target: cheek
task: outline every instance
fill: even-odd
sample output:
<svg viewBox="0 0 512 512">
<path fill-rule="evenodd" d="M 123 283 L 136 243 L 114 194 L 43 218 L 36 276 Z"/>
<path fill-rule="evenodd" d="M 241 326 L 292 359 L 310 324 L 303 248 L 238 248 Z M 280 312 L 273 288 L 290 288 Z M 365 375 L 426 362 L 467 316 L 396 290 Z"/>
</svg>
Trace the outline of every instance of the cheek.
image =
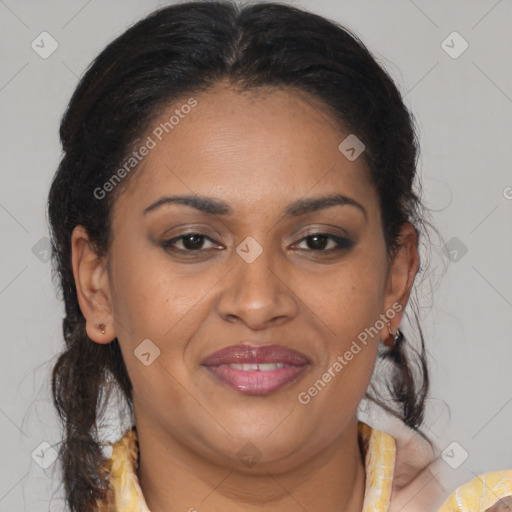
<svg viewBox="0 0 512 512">
<path fill-rule="evenodd" d="M 135 248 L 127 252 L 129 256 L 118 258 L 113 265 L 112 294 L 115 318 L 119 325 L 122 337 L 131 339 L 131 343 L 136 343 L 146 338 L 154 339 L 163 342 L 172 334 L 172 330 L 179 324 L 181 329 L 181 321 L 196 310 L 202 299 L 215 285 L 219 280 L 219 276 L 205 273 L 187 275 L 167 258 L 164 250 L 146 250 L 137 252 Z"/>
<path fill-rule="evenodd" d="M 173 410 L 191 407 L 190 399 L 180 383 L 186 382 L 188 377 L 183 355 L 189 340 L 204 314 L 201 299 L 213 285 L 208 279 L 192 281 L 184 277 L 156 251 L 146 251 L 143 258 L 137 257 L 137 251 L 126 251 L 130 256 L 118 258 L 112 267 L 112 293 L 117 334 L 126 368 L 133 386 L 134 399 L 138 404 L 143 403 L 146 410 L 153 417 L 170 415 Z"/>
<path fill-rule="evenodd" d="M 322 320 L 332 335 L 342 346 L 348 341 L 357 337 L 359 333 L 374 325 L 382 311 L 385 299 L 385 266 L 380 259 L 357 254 L 335 268 L 326 268 L 324 272 L 307 275 L 303 272 L 296 275 L 294 281 L 296 285 L 297 295 L 302 299 L 314 316 Z"/>
<path fill-rule="evenodd" d="M 323 331 L 322 341 L 325 358 L 307 381 L 304 388 L 304 401 L 311 400 L 312 408 L 332 407 L 337 410 L 348 410 L 357 407 L 372 377 L 380 339 L 380 331 L 383 325 L 380 319 L 385 297 L 385 260 L 377 257 L 379 250 L 367 250 L 347 259 L 344 264 L 311 277 L 301 279 L 297 276 L 298 295 L 304 298 L 313 318 L 317 317 L 321 321 L 316 323 Z"/>
</svg>

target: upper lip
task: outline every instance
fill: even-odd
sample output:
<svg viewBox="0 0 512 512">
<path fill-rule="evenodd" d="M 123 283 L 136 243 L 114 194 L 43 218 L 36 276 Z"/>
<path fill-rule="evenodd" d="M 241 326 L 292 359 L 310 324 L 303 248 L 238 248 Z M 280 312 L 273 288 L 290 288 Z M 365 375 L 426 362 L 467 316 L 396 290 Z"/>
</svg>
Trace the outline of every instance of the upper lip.
<svg viewBox="0 0 512 512">
<path fill-rule="evenodd" d="M 310 360 L 302 353 L 290 348 L 280 345 L 256 345 L 240 344 L 226 347 L 215 352 L 208 356 L 201 364 L 205 366 L 215 366 L 223 364 L 242 364 L 277 363 L 283 363 L 291 365 L 302 365 L 309 364 Z"/>
</svg>

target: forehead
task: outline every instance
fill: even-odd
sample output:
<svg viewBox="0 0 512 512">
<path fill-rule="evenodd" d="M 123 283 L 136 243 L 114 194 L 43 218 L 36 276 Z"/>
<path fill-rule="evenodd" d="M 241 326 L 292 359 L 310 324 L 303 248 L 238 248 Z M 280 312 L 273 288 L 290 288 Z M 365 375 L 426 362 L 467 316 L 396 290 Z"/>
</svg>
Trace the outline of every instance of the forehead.
<svg viewBox="0 0 512 512">
<path fill-rule="evenodd" d="M 150 142 L 151 149 L 146 152 L 126 190 L 119 196 L 117 208 L 121 208 L 126 203 L 148 202 L 165 193 L 180 193 L 217 196 L 229 202 L 280 203 L 313 193 L 344 192 L 365 201 L 369 210 L 376 198 L 363 157 L 350 162 L 337 146 L 349 135 L 321 101 L 304 92 L 289 88 L 264 88 L 257 90 L 241 91 L 223 85 L 205 92 L 185 97 L 168 105 L 151 125 L 140 140 Z"/>
</svg>

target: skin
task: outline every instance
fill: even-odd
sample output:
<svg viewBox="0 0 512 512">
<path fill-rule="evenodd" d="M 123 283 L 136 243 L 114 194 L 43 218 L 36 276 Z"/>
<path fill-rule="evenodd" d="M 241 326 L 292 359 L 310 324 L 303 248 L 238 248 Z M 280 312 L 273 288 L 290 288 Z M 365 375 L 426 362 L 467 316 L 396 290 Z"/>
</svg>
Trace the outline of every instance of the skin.
<svg viewBox="0 0 512 512">
<path fill-rule="evenodd" d="M 506 512 L 512 510 L 512 496 L 508 496 L 501 499 L 493 506 L 485 511 L 486 512 Z"/>
<path fill-rule="evenodd" d="M 368 178 L 363 157 L 350 162 L 337 148 L 346 136 L 319 101 L 303 93 L 282 88 L 241 93 L 222 83 L 213 90 L 194 96 L 199 103 L 144 159 L 142 168 L 114 203 L 112 246 L 106 258 L 97 257 L 82 226 L 77 226 L 72 235 L 73 267 L 79 300 L 91 342 L 109 343 L 117 336 L 133 386 L 133 398 L 140 450 L 139 480 L 151 512 L 196 510 L 221 511 L 296 511 L 303 510 L 360 511 L 363 505 L 365 473 L 357 438 L 357 408 L 370 382 L 380 339 L 390 343 L 387 324 L 306 406 L 298 402 L 298 394 L 309 389 L 362 332 L 397 303 L 405 308 L 418 267 L 417 238 L 411 224 L 402 226 L 401 247 L 391 264 L 387 261 L 377 194 Z M 226 386 L 200 366 L 206 356 L 243 340 L 258 344 L 277 343 L 304 352 L 312 364 L 298 380 L 266 396 L 246 395 Z M 206 214 L 186 205 L 166 204 L 144 215 L 143 210 L 165 195 L 191 194 L 224 200 L 233 211 L 226 215 Z M 295 217 L 284 217 L 284 208 L 294 200 L 339 193 L 360 202 L 367 214 L 352 205 L 336 205 Z M 183 238 L 174 245 L 183 251 L 162 248 L 161 243 L 191 231 L 207 235 L 199 255 L 184 254 Z M 248 235 L 254 238 L 264 251 L 254 262 L 248 264 L 235 250 Z M 132 352 L 148 337 L 160 350 L 160 356 L 147 367 Z M 337 244 L 330 238 L 320 249 L 308 235 L 316 231 L 350 239 L 354 246 L 328 253 Z M 261 457 L 253 467 L 245 466 L 236 453 L 250 441 Z M 403 310 L 389 322 L 393 332 L 399 326 Z M 161 118 L 165 120 L 183 103 L 175 102 Z M 106 324 L 105 335 L 96 327 L 100 323 Z"/>
</svg>

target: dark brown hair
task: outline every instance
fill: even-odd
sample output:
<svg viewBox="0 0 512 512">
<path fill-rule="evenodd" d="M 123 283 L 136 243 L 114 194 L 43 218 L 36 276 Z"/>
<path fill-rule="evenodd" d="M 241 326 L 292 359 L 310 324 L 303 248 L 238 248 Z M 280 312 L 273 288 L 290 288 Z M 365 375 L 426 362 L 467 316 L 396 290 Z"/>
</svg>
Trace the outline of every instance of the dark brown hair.
<svg viewBox="0 0 512 512">
<path fill-rule="evenodd" d="M 206 90 L 225 80 L 237 88 L 248 90 L 269 86 L 294 88 L 308 93 L 323 102 L 335 120 L 365 143 L 363 155 L 380 202 L 384 235 L 390 261 L 399 245 L 399 230 L 404 223 L 410 222 L 419 234 L 425 232 L 425 210 L 415 190 L 418 147 L 413 118 L 391 78 L 355 35 L 337 23 L 300 9 L 277 3 L 256 3 L 243 6 L 227 2 L 188 2 L 162 8 L 134 25 L 112 42 L 96 57 L 76 88 L 61 123 L 60 132 L 63 155 L 49 192 L 48 212 L 52 244 L 53 273 L 60 281 L 65 307 L 63 331 L 66 346 L 53 368 L 52 385 L 54 403 L 63 423 L 64 433 L 60 453 L 67 502 L 72 512 L 94 510 L 95 499 L 103 497 L 108 477 L 100 468 L 105 459 L 99 441 L 97 422 L 101 397 L 108 395 L 114 385 L 118 385 L 131 406 L 132 389 L 117 339 L 105 345 L 92 342 L 86 334 L 84 317 L 79 307 L 71 263 L 71 235 L 75 226 L 84 225 L 100 257 L 108 252 L 110 240 L 110 217 L 112 206 L 123 187 L 119 187 L 99 201 L 93 191 L 109 180 L 164 107 L 180 98 Z M 406 331 L 406 343 L 381 351 L 375 378 L 385 381 L 384 391 L 372 381 L 367 397 L 401 419 L 410 427 L 420 432 L 429 384 L 424 338 L 415 312 L 419 336 L 419 349 L 415 350 Z M 135 175 L 134 171 L 123 181 L 123 186 Z"/>
</svg>

